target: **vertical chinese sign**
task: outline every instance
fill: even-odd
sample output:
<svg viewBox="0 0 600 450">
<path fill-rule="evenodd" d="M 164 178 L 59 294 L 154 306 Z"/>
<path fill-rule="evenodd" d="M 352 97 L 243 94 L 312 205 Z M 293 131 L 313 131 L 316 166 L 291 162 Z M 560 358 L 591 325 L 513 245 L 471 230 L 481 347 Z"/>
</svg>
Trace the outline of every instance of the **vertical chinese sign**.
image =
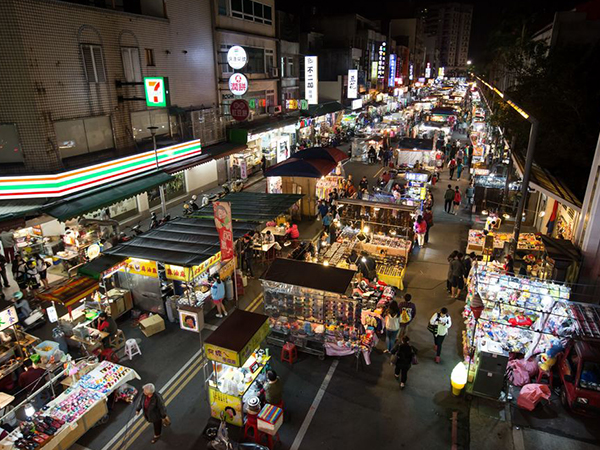
<svg viewBox="0 0 600 450">
<path fill-rule="evenodd" d="M 309 104 L 318 104 L 318 56 L 305 56 L 305 97 Z"/>
<path fill-rule="evenodd" d="M 356 69 L 351 69 L 349 70 L 348 71 L 348 97 L 349 99 L 353 99 L 357 98 L 358 94 L 358 70 Z"/>
<path fill-rule="evenodd" d="M 234 258 L 234 247 L 232 227 L 231 208 L 231 204 L 228 202 L 213 202 L 215 225 L 219 234 L 221 253 L 221 260 L 224 262 L 228 261 Z"/>
</svg>

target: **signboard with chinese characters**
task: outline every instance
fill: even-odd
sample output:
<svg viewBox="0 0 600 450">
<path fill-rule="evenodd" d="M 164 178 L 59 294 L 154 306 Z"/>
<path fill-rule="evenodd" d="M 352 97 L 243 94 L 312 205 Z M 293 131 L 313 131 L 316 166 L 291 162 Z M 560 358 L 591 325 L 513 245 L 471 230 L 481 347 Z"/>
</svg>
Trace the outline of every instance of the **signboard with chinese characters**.
<svg viewBox="0 0 600 450">
<path fill-rule="evenodd" d="M 247 119 L 250 113 L 249 106 L 247 101 L 242 99 L 237 99 L 232 102 L 230 106 L 230 113 L 233 118 L 238 121 L 243 121 Z"/>
<path fill-rule="evenodd" d="M 230 202 L 213 202 L 214 216 L 215 225 L 219 234 L 221 257 L 221 261 L 228 261 L 234 257 L 234 249 L 232 225 L 231 206 Z"/>
<path fill-rule="evenodd" d="M 228 349 L 214 345 L 205 343 L 205 350 L 208 361 L 209 360 L 233 366 L 238 367 L 243 363 L 239 361 L 239 356 L 237 352 L 233 350 Z"/>
<path fill-rule="evenodd" d="M 384 79 L 385 71 L 386 57 L 387 55 L 386 42 L 384 42 L 380 45 L 379 49 L 378 64 L 378 72 L 377 76 L 379 80 L 383 80 Z"/>
<path fill-rule="evenodd" d="M 248 88 L 248 80 L 243 74 L 239 73 L 235 73 L 229 77 L 229 88 L 232 94 L 239 96 L 243 95 L 247 92 Z"/>
<path fill-rule="evenodd" d="M 440 67 L 438 70 L 438 78 L 444 78 L 445 74 L 445 69 L 444 67 Z"/>
<path fill-rule="evenodd" d="M 356 69 L 352 69 L 348 70 L 348 98 L 353 99 L 357 98 L 358 94 L 358 70 Z"/>
<path fill-rule="evenodd" d="M 355 99 L 357 100 L 353 100 L 351 106 L 352 110 L 356 110 L 362 108 L 363 104 L 363 100 L 361 99 Z"/>
<path fill-rule="evenodd" d="M 221 419 L 222 414 L 227 423 L 241 427 L 243 426 L 243 421 L 242 402 L 240 397 L 238 397 L 220 392 L 218 389 L 211 386 L 209 389 L 209 399 L 211 412 L 211 416 L 217 419 Z"/>
<path fill-rule="evenodd" d="M 230 67 L 234 69 L 241 69 L 246 65 L 247 61 L 247 55 L 245 50 L 240 46 L 235 45 L 231 47 L 228 51 L 227 56 L 227 61 Z"/>
<path fill-rule="evenodd" d="M 376 61 L 372 61 L 371 66 L 371 80 L 376 82 L 377 78 L 378 68 L 378 62 Z"/>
<path fill-rule="evenodd" d="M 129 258 L 127 265 L 128 270 L 130 273 L 142 275 L 151 277 L 158 278 L 157 263 L 154 261 L 150 261 L 141 259 L 133 258 Z"/>
<path fill-rule="evenodd" d="M 168 79 L 164 77 L 144 77 L 144 84 L 146 103 L 148 107 L 164 107 L 168 106 L 168 98 L 169 94 L 168 87 Z"/>
<path fill-rule="evenodd" d="M 414 78 L 414 65 L 412 62 L 409 66 L 409 80 L 413 80 Z"/>
<path fill-rule="evenodd" d="M 318 104 L 318 56 L 305 56 L 305 97 L 309 104 Z"/>
<path fill-rule="evenodd" d="M 18 323 L 18 318 L 15 306 L 10 306 L 10 307 L 0 312 L 0 332 Z"/>
<path fill-rule="evenodd" d="M 388 86 L 390 87 L 394 87 L 395 85 L 396 72 L 397 56 L 394 54 L 390 54 L 389 61 L 389 67 Z"/>
<path fill-rule="evenodd" d="M 425 78 L 431 78 L 431 65 L 428 61 L 425 71 Z"/>
<path fill-rule="evenodd" d="M 303 110 L 308 110 L 309 104 L 307 100 L 306 99 L 302 99 L 301 101 L 300 99 L 300 109 Z"/>
<path fill-rule="evenodd" d="M 297 110 L 299 107 L 299 101 L 295 99 L 290 99 L 286 100 L 286 109 L 289 110 Z"/>
</svg>

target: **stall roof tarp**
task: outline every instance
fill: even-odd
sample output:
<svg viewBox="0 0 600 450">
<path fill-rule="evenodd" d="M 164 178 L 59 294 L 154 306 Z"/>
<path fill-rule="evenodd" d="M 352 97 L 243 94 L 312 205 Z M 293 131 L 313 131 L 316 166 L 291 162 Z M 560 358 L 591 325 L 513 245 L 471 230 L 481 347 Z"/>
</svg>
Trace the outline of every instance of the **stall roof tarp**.
<svg viewBox="0 0 600 450">
<path fill-rule="evenodd" d="M 272 264 L 262 278 L 263 280 L 288 284 L 318 290 L 340 294 L 344 294 L 348 289 L 354 276 L 355 272 L 351 270 L 337 268 L 335 267 L 289 259 L 278 258 Z"/>
<path fill-rule="evenodd" d="M 291 157 L 293 158 L 305 160 L 319 159 L 323 159 L 330 160 L 336 163 L 346 160 L 348 157 L 347 153 L 333 147 L 312 147 L 297 152 Z"/>
<path fill-rule="evenodd" d="M 240 353 L 248 343 L 261 328 L 268 319 L 266 315 L 246 311 L 239 309 L 235 309 L 211 335 L 205 340 L 205 344 L 213 345 Z"/>
<path fill-rule="evenodd" d="M 329 174 L 336 168 L 338 164 L 328 159 L 315 159 L 303 160 L 292 157 L 269 168 L 266 173 L 266 177 L 279 176 L 314 178 L 320 178 Z"/>
<path fill-rule="evenodd" d="M 65 221 L 102 208 L 118 202 L 156 187 L 173 179 L 172 176 L 162 171 L 126 182 L 116 182 L 103 186 L 103 188 L 84 195 L 79 194 L 66 197 L 45 209 L 46 213 L 62 221 Z"/>
<path fill-rule="evenodd" d="M 106 254 L 117 256 L 131 257 L 188 267 L 199 265 L 220 251 L 218 233 L 215 227 L 213 219 L 179 218 L 165 224 L 158 228 L 149 231 L 126 242 L 107 250 Z M 255 225 L 248 223 L 234 223 L 233 228 L 234 239 L 238 239 L 250 230 L 254 230 Z"/>
<path fill-rule="evenodd" d="M 415 150 L 413 149 L 420 150 L 424 150 L 431 151 L 433 148 L 433 139 L 422 139 L 404 138 L 399 141 L 398 145 L 400 149 Z"/>
<path fill-rule="evenodd" d="M 338 204 L 343 204 L 356 205 L 370 207 L 375 207 L 387 209 L 394 209 L 414 213 L 418 207 L 416 205 L 412 206 L 393 203 L 379 202 L 375 201 L 352 199 L 343 199 L 338 200 Z"/>
<path fill-rule="evenodd" d="M 34 216 L 39 214 L 41 209 L 48 200 L 45 198 L 38 199 L 19 199 L 0 201 L 0 221 L 16 219 L 28 216 Z"/>
<path fill-rule="evenodd" d="M 302 194 L 271 194 L 247 192 L 239 192 L 237 193 L 231 193 L 222 198 L 220 201 L 231 203 L 232 215 L 234 221 L 262 222 L 274 219 L 287 211 L 297 202 L 302 198 Z M 213 206 L 209 205 L 194 213 L 192 217 L 205 218 L 214 218 Z"/>
<path fill-rule="evenodd" d="M 310 105 L 308 111 L 302 114 L 307 114 L 311 117 L 317 117 L 322 116 L 327 114 L 344 110 L 344 106 L 339 103 L 340 102 L 334 101 L 329 102 L 321 103 L 315 105 Z"/>
<path fill-rule="evenodd" d="M 119 264 L 127 259 L 125 256 L 113 255 L 102 255 L 87 263 L 78 268 L 78 274 L 86 276 L 94 279 L 99 280 L 102 274 L 102 273 Z"/>
<path fill-rule="evenodd" d="M 451 107 L 437 107 L 431 109 L 431 114 L 434 115 L 457 115 L 457 112 L 455 108 Z"/>
</svg>

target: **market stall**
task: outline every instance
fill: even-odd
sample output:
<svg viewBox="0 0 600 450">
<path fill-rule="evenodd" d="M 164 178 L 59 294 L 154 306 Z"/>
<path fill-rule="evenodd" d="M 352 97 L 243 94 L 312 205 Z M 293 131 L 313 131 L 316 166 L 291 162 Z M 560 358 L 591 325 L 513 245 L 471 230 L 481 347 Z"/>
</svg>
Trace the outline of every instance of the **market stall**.
<svg viewBox="0 0 600 450">
<path fill-rule="evenodd" d="M 4 378 L 9 376 L 14 384 L 15 372 L 22 367 L 24 360 L 36 351 L 34 346 L 39 342 L 38 338 L 23 331 L 19 324 L 19 320 L 15 306 L 9 306 L 0 312 L 0 332 L 2 332 L 2 338 L 0 342 L 0 379 L 5 387 L 7 380 Z"/>
<path fill-rule="evenodd" d="M 105 360 L 83 376 L 74 384 L 40 410 L 25 411 L 29 422 L 35 424 L 34 430 L 29 437 L 24 436 L 18 427 L 0 442 L 0 448 L 4 449 L 25 448 L 35 448 L 39 445 L 49 449 L 68 450 L 90 429 L 103 417 L 108 414 L 107 397 L 126 383 L 133 379 L 139 379 L 139 375 L 131 369 Z M 52 427 L 54 433 L 44 433 L 43 430 Z M 28 404 L 28 408 L 33 406 Z"/>
<path fill-rule="evenodd" d="M 517 247 L 517 251 L 532 252 L 543 252 L 545 248 L 540 236 L 532 233 L 521 233 L 519 236 L 519 241 Z M 468 254 L 473 252 L 480 256 L 483 252 L 485 241 L 485 235 L 483 230 L 470 229 L 469 234 L 466 252 Z M 503 249 L 507 243 L 509 243 L 513 235 L 512 233 L 496 232 L 493 231 L 489 233 L 493 236 L 493 248 L 497 250 Z"/>
<path fill-rule="evenodd" d="M 436 153 L 433 149 L 433 139 L 421 139 L 403 138 L 398 143 L 398 147 L 395 153 L 397 166 L 406 166 L 413 167 L 418 163 L 423 166 L 426 166 L 434 168 L 436 167 Z"/>
<path fill-rule="evenodd" d="M 212 362 L 212 372 L 208 378 L 209 400 L 212 417 L 219 419 L 223 417 L 227 422 L 237 426 L 243 426 L 244 420 L 244 405 L 251 397 L 258 397 L 260 389 L 255 381 L 265 382 L 264 370 L 270 360 L 269 351 L 259 348 L 269 333 L 268 316 L 235 309 L 205 341 L 204 346 L 207 359 Z"/>
</svg>

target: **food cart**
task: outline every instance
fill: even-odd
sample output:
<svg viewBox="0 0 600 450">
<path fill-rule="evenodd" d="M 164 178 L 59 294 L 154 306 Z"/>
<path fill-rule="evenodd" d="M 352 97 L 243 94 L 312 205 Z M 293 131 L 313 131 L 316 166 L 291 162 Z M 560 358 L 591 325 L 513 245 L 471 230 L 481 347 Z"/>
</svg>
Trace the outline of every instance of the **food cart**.
<svg viewBox="0 0 600 450">
<path fill-rule="evenodd" d="M 261 375 L 270 359 L 267 351 L 259 347 L 269 333 L 269 324 L 267 316 L 236 309 L 222 323 L 205 341 L 204 346 L 207 359 L 212 362 L 212 372 L 208 379 L 209 401 L 212 417 L 219 419 L 223 417 L 227 422 L 237 426 L 243 426 L 244 404 L 249 398 L 258 396 L 259 389 L 255 382 Z"/>
</svg>

